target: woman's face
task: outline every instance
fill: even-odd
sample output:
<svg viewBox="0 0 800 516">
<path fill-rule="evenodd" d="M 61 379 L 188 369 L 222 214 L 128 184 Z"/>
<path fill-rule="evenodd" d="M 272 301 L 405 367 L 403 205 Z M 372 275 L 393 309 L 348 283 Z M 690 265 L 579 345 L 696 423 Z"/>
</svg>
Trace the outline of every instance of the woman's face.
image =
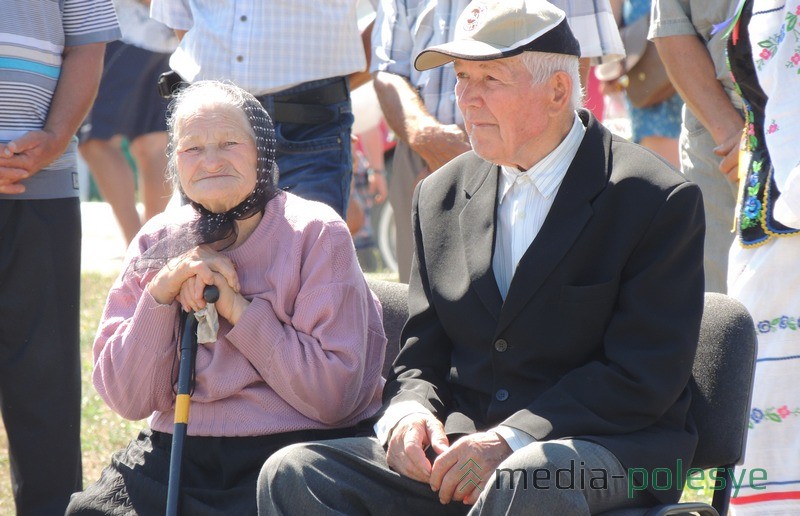
<svg viewBox="0 0 800 516">
<path fill-rule="evenodd" d="M 176 147 L 176 168 L 181 185 L 188 198 L 200 204 L 215 214 L 225 212 L 242 202 L 255 188 L 257 177 L 256 167 L 257 157 L 254 134 L 243 111 L 233 106 L 216 104 L 199 105 L 195 110 L 179 120 L 175 133 Z"/>
</svg>

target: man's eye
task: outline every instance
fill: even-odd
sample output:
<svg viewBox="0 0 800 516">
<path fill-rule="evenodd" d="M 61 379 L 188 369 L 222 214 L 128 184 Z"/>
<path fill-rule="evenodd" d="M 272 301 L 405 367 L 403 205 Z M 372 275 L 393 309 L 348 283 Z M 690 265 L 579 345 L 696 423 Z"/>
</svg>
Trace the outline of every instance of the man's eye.
<svg viewBox="0 0 800 516">
<path fill-rule="evenodd" d="M 227 148 L 232 147 L 238 144 L 238 142 L 234 141 L 227 141 L 223 143 L 223 147 Z"/>
</svg>

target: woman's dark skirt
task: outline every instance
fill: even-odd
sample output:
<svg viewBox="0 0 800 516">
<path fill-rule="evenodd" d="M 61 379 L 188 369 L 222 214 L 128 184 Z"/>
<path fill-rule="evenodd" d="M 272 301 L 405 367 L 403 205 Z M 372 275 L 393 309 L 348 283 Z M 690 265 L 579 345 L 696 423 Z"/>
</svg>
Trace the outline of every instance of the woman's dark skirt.
<svg viewBox="0 0 800 516">
<path fill-rule="evenodd" d="M 309 430 L 254 437 L 213 437 L 187 436 L 184 446 L 180 503 L 180 513 L 194 516 L 218 515 L 256 515 L 256 483 L 262 465 L 271 454 L 288 445 L 300 442 L 348 437 L 356 434 L 356 428 L 326 430 Z M 172 435 L 146 429 L 124 449 L 113 454 L 111 464 L 104 469 L 100 479 L 83 491 L 72 495 L 66 514 L 141 515 L 165 515 Z"/>
</svg>

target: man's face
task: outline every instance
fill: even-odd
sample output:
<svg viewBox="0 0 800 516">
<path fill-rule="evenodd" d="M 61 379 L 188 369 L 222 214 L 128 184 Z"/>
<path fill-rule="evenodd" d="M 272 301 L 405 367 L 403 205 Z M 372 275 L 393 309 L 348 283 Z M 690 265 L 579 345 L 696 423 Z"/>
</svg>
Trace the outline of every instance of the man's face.
<svg viewBox="0 0 800 516">
<path fill-rule="evenodd" d="M 493 163 L 526 169 L 533 165 L 547 153 L 542 153 L 540 137 L 548 129 L 550 106 L 550 88 L 547 81 L 533 85 L 531 74 L 518 57 L 486 61 L 455 60 L 454 65 L 457 78 L 456 93 L 458 104 L 463 116 L 472 147 L 479 156 Z"/>
</svg>

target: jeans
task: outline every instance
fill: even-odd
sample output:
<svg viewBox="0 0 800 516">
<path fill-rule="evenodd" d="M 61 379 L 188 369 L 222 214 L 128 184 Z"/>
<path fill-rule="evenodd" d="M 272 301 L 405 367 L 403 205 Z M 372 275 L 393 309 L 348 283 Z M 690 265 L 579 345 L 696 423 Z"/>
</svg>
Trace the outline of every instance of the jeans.
<svg viewBox="0 0 800 516">
<path fill-rule="evenodd" d="M 330 206 L 343 218 L 345 217 L 352 174 L 351 130 L 353 118 L 350 99 L 324 107 L 333 113 L 333 121 L 323 124 L 309 124 L 282 122 L 278 121 L 274 122 L 277 142 L 277 162 L 279 170 L 279 188 L 304 198 L 322 202 Z M 342 78 L 332 78 L 304 83 L 280 92 L 281 96 L 321 87 Z M 274 105 L 272 96 L 267 95 L 259 98 L 265 108 L 274 119 Z"/>
</svg>

